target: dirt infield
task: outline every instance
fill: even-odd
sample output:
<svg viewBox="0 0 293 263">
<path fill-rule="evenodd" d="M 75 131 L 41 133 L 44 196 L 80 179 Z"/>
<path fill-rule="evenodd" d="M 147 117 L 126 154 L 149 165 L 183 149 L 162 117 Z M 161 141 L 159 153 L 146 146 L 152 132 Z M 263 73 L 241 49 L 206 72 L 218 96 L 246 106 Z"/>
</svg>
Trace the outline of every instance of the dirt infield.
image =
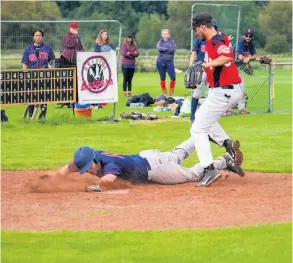
<svg viewBox="0 0 293 263">
<path fill-rule="evenodd" d="M 292 222 L 292 204 L 291 200 L 292 188 L 292 174 L 277 174 L 247 173 L 244 179 L 232 174 L 228 179 L 221 179 L 208 188 L 197 188 L 192 184 L 168 186 L 158 185 L 128 186 L 123 185 L 124 189 L 110 191 L 101 193 L 85 192 L 85 187 L 95 181 L 95 177 L 88 175 L 84 177 L 73 175 L 65 181 L 53 180 L 48 171 L 24 171 L 14 172 L 2 171 L 2 230 L 59 230 L 63 229 L 80 230 L 99 230 L 122 229 L 136 230 L 165 229 L 209 228 L 213 227 L 251 225 L 266 223 Z"/>
</svg>

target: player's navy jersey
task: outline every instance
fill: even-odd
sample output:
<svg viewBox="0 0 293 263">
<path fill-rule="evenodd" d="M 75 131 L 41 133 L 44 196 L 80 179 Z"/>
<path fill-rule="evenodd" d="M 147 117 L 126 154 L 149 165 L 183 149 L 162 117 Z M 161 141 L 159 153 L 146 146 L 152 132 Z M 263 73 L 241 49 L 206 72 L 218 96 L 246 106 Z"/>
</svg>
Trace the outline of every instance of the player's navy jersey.
<svg viewBox="0 0 293 263">
<path fill-rule="evenodd" d="M 256 51 L 252 43 L 253 42 L 246 43 L 244 39 L 241 39 L 238 43 L 236 51 L 236 58 L 237 66 L 240 66 L 244 64 L 243 61 L 242 61 L 238 59 L 238 55 L 242 55 L 246 57 L 247 56 L 251 55 L 255 55 L 256 53 Z"/>
<path fill-rule="evenodd" d="M 206 48 L 206 41 L 201 40 L 200 38 L 196 38 L 194 42 L 193 51 L 196 51 L 197 52 L 197 56 L 196 61 L 204 61 L 204 59 Z"/>
<path fill-rule="evenodd" d="M 222 86 L 236 84 L 241 82 L 241 79 L 239 75 L 238 70 L 235 64 L 234 60 L 233 61 L 220 66 L 205 68 L 207 76 L 207 81 L 211 88 L 216 87 L 220 87 Z M 232 47 L 228 37 L 222 34 L 217 34 L 211 39 L 206 42 L 206 48 L 205 57 L 204 61 L 206 62 L 214 60 L 221 56 L 229 57 L 234 59 Z"/>
<path fill-rule="evenodd" d="M 25 64 L 27 65 L 29 69 L 44 68 L 48 68 L 48 62 L 56 59 L 53 51 L 51 47 L 48 45 L 43 43 L 38 47 L 33 44 L 30 45 L 25 51 L 22 58 L 21 63 Z"/>
<path fill-rule="evenodd" d="M 101 175 L 113 174 L 117 176 L 122 179 L 135 183 L 146 183 L 148 180 L 148 169 L 149 165 L 148 161 L 144 158 L 137 154 L 133 155 L 126 155 L 109 153 L 104 151 L 94 151 L 97 153 L 101 166 Z"/>
<path fill-rule="evenodd" d="M 244 39 L 242 39 L 238 42 L 237 51 L 237 55 L 241 55 L 245 56 L 254 55 L 256 54 L 256 51 L 254 47 L 252 42 L 248 43 L 246 43 Z"/>
</svg>

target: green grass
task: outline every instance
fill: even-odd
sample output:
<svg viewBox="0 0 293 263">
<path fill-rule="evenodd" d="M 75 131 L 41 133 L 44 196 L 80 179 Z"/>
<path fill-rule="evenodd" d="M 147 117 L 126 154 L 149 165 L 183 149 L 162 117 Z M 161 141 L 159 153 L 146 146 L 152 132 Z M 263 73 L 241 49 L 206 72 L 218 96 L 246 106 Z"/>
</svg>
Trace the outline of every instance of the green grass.
<svg viewBox="0 0 293 263">
<path fill-rule="evenodd" d="M 68 162 L 72 157 L 74 151 L 78 146 L 87 145 L 112 152 L 125 153 L 135 153 L 147 149 L 158 148 L 163 151 L 167 151 L 189 137 L 190 126 L 188 122 L 171 122 L 145 125 L 140 125 L 126 121 L 121 123 L 98 124 L 94 123 L 65 123 L 57 125 L 38 123 L 29 123 L 3 124 L 2 129 L 2 169 L 17 170 L 28 169 L 55 168 Z M 238 138 L 242 143 L 242 148 L 245 154 L 244 169 L 249 170 L 283 172 L 291 172 L 291 121 L 292 115 L 281 115 L 256 115 L 222 118 L 221 123 L 228 134 L 233 138 Z M 195 153 L 185 161 L 184 166 L 190 166 L 198 161 Z M 214 158 L 222 154 L 224 149 L 213 145 Z"/>
<path fill-rule="evenodd" d="M 159 231 L 134 232 L 130 231 L 89 232 L 70 232 L 72 231 L 34 233 L 2 231 L 2 262 L 40 263 L 51 262 L 57 263 L 62 262 L 155 262 L 236 263 L 269 263 L 273 262 L 284 263 L 291 262 L 291 224 L 283 224 L 211 230 Z M 95 111 L 91 120 L 77 119 L 73 117 L 70 109 L 56 109 L 54 105 L 50 105 L 47 120 L 43 122 L 20 120 L 25 106 L 10 106 L 5 108 L 9 117 L 9 123 L 2 123 L 2 170 L 11 170 L 56 168 L 71 160 L 74 150 L 81 145 L 87 145 L 112 152 L 131 153 L 156 147 L 165 152 L 189 137 L 190 126 L 187 119 L 183 121 L 170 121 L 163 123 L 140 124 L 124 120 L 118 123 L 96 123 L 97 119 L 111 115 L 111 104 L 100 110 Z M 257 115 L 237 116 L 222 118 L 220 122 L 229 135 L 240 140 L 245 155 L 244 168 L 248 170 L 286 172 L 291 172 L 292 151 L 291 138 L 292 114 L 263 114 Z M 276 72 L 276 99 L 277 106 L 291 109 L 291 80 L 289 71 L 283 70 Z M 149 92 L 154 98 L 160 94 L 158 73 L 135 73 L 133 87 L 135 94 Z M 151 112 L 153 108 L 133 109 L 125 106 L 126 98 L 121 97 L 123 91 L 119 90 L 120 94 L 116 112 L 129 111 Z M 183 74 L 178 74 L 177 79 L 176 95 L 183 96 L 189 93 L 183 88 Z M 191 166 L 198 161 L 195 153 L 183 163 L 187 166 Z M 223 154 L 223 148 L 212 145 L 214 157 Z M 157 113 L 161 117 L 169 116 L 173 113 Z M 247 81 L 247 85 L 254 85 L 253 81 Z M 260 97 L 258 99 L 262 102 L 264 98 Z M 121 88 L 121 77 L 119 81 Z"/>
<path fill-rule="evenodd" d="M 2 169 L 11 170 L 55 168 L 65 163 L 71 159 L 74 151 L 79 145 L 89 145 L 98 149 L 102 149 L 114 152 L 127 153 L 134 153 L 147 149 L 158 148 L 162 151 L 167 151 L 189 137 L 190 126 L 187 118 L 183 121 L 172 121 L 139 125 L 132 121 L 124 120 L 118 123 L 98 123 L 94 121 L 100 117 L 111 116 L 112 104 L 100 110 L 95 111 L 92 120 L 74 119 L 71 109 L 56 109 L 54 105 L 50 105 L 46 122 L 29 121 L 22 121 L 21 118 L 24 106 L 5 107 L 9 118 L 9 123 L 2 123 Z M 257 115 L 237 116 L 222 118 L 220 122 L 230 137 L 239 139 L 242 143 L 242 148 L 245 154 L 244 168 L 248 170 L 283 172 L 291 172 L 291 124 L 292 114 L 263 114 Z M 134 76 L 134 89 L 139 93 L 148 92 L 154 97 L 160 94 L 157 74 L 141 73 Z M 120 100 L 117 106 L 117 112 L 128 111 L 152 112 L 151 107 L 137 109 L 125 107 L 126 98 L 120 95 Z M 182 86 L 183 77 L 181 73 L 178 77 L 177 95 L 183 95 L 187 92 Z M 285 89 L 289 92 L 289 84 L 283 85 L 282 98 L 284 104 L 291 102 L 291 97 L 285 94 Z M 184 166 L 190 166 L 197 162 L 196 154 L 194 154 L 184 162 Z M 213 145 L 213 152 L 215 158 L 223 153 L 223 149 Z M 169 113 L 157 113 L 161 117 L 173 114 Z"/>
<path fill-rule="evenodd" d="M 268 99 L 269 95 L 268 90 L 268 69 L 262 67 L 255 70 L 253 75 L 249 76 L 242 72 L 242 76 L 244 79 L 245 87 L 245 91 L 248 95 L 249 99 L 247 108 L 251 111 L 260 112 L 268 112 Z M 274 87 L 275 97 L 273 101 L 273 110 L 276 111 L 292 110 L 292 68 L 282 68 L 276 67 L 274 74 Z M 259 64 L 254 64 L 257 66 Z"/>
<path fill-rule="evenodd" d="M 129 263 L 133 262 L 146 263 L 156 262 L 181 263 L 187 262 L 200 263 L 270 263 L 274 262 L 283 263 L 290 263 L 292 259 L 292 242 L 291 238 L 292 228 L 291 224 L 282 224 L 278 225 L 264 225 L 252 227 L 229 228 L 206 230 L 195 230 L 147 231 L 143 232 L 127 231 L 89 232 L 76 232 L 68 231 L 31 233 L 33 232 L 2 232 L 2 263 L 14 262 L 29 263 L 46 263 L 105 262 L 125 262 Z"/>
</svg>

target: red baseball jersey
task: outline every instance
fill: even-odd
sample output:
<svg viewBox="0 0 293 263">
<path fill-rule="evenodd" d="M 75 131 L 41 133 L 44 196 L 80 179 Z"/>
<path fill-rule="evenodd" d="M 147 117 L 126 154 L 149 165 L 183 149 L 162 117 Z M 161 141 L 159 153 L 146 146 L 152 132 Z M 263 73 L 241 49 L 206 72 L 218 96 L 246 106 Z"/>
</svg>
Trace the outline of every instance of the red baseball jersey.
<svg viewBox="0 0 293 263">
<path fill-rule="evenodd" d="M 207 81 L 211 88 L 218 87 L 240 83 L 241 81 L 238 70 L 235 64 L 235 61 L 232 61 L 221 66 L 205 68 L 205 71 L 207 75 Z M 221 34 L 217 34 L 211 39 L 206 42 L 205 62 L 211 61 L 221 56 L 224 56 L 234 58 L 232 46 L 227 36 Z"/>
</svg>

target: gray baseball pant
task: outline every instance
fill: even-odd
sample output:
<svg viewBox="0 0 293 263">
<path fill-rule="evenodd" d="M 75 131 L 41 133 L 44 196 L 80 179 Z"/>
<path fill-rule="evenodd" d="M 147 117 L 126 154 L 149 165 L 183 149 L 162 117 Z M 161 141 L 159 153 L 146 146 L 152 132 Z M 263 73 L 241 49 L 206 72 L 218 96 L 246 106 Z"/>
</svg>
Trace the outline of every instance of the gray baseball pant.
<svg viewBox="0 0 293 263">
<path fill-rule="evenodd" d="M 151 169 L 148 173 L 148 180 L 154 182 L 162 184 L 178 184 L 190 182 L 195 182 L 199 181 L 204 169 L 199 163 L 190 168 L 186 168 L 180 165 L 195 149 L 193 138 L 190 138 L 170 151 L 171 152 L 161 152 L 157 149 L 143 151 L 139 153 L 140 156 L 146 158 L 150 165 Z M 226 168 L 226 163 L 225 159 L 221 155 L 214 163 L 214 167 L 221 170 Z"/>
</svg>

